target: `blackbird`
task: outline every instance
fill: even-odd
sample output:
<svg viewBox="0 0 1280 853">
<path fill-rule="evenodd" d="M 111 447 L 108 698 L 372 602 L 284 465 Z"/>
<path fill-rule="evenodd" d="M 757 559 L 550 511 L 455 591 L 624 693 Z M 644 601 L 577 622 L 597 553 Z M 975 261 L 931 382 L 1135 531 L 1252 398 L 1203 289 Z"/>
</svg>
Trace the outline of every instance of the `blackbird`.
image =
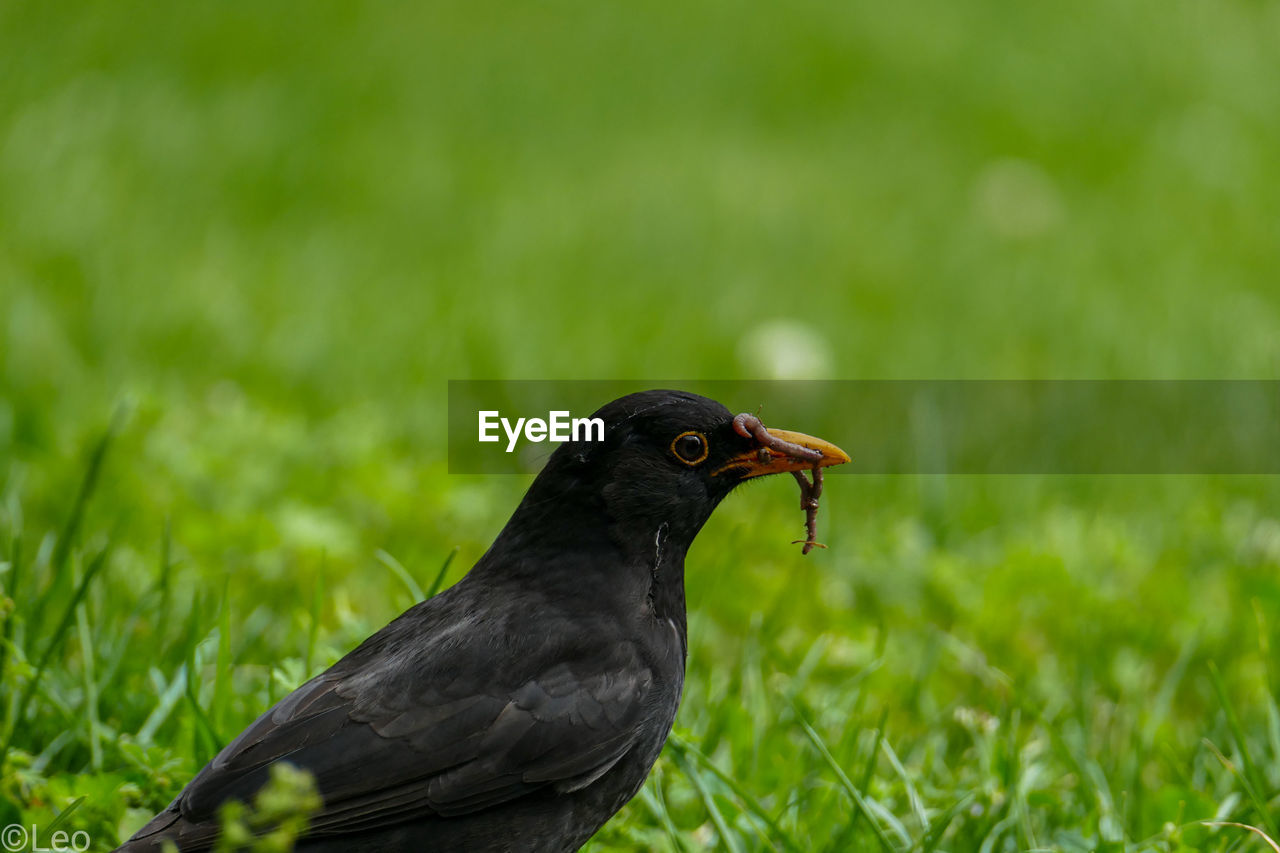
<svg viewBox="0 0 1280 853">
<path fill-rule="evenodd" d="M 604 441 L 564 443 L 556 449 L 491 547 L 457 585 L 411 608 L 323 673 L 309 680 L 261 716 L 204 767 L 174 801 L 118 850 L 160 852 L 168 841 L 184 852 L 210 850 L 219 835 L 219 807 L 230 800 L 249 800 L 268 778 L 272 763 L 287 762 L 312 773 L 323 802 L 297 846 L 298 851 L 565 851 L 577 849 L 639 790 L 671 730 L 683 687 L 687 649 L 684 574 L 685 552 L 714 509 L 739 483 L 755 476 L 846 463 L 850 457 L 827 441 L 779 430 L 735 430 L 734 415 L 713 399 L 663 389 L 623 396 L 594 413 L 605 421 Z"/>
</svg>

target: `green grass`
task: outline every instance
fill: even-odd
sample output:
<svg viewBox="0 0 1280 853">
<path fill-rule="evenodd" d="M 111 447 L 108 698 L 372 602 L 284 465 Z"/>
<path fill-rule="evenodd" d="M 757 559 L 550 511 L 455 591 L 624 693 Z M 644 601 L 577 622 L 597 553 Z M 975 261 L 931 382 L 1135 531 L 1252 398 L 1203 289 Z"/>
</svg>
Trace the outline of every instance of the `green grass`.
<svg viewBox="0 0 1280 853">
<path fill-rule="evenodd" d="M 458 580 L 500 528 L 528 481 L 445 473 L 445 380 L 452 378 L 765 378 L 785 372 L 842 378 L 1273 378 L 1278 366 L 1280 88 L 1273 85 L 1280 7 L 1275 2 L 1010 4 L 929 2 L 906 6 L 802 1 L 796 4 L 433 4 L 409 8 L 326 3 L 0 4 L 0 796 L 0 821 L 85 830 L 103 850 L 164 805 L 210 755 L 267 706 L 427 593 Z M 690 676 L 675 734 L 643 793 L 592 842 L 596 850 L 1265 851 L 1280 826 L 1280 516 L 1280 483 L 1265 477 L 831 477 L 819 525 L 830 550 L 799 557 L 794 487 L 776 480 L 745 489 L 720 509 L 689 554 Z"/>
</svg>

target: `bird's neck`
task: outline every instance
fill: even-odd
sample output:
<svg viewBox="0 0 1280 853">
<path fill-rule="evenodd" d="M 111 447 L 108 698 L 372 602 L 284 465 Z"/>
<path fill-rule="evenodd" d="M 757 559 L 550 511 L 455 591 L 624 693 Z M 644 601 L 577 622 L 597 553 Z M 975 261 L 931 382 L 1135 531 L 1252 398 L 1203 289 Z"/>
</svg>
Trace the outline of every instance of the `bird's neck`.
<svg viewBox="0 0 1280 853">
<path fill-rule="evenodd" d="M 684 564 L 688 545 L 673 540 L 670 534 L 670 525 L 664 522 L 655 530 L 651 554 L 638 556 L 642 564 L 649 568 L 648 589 L 646 595 L 647 606 L 657 618 L 673 620 L 684 636 L 686 621 L 686 608 L 684 582 Z"/>
<path fill-rule="evenodd" d="M 685 624 L 684 560 L 692 538 L 683 521 L 638 517 L 584 491 L 562 490 L 552 493 L 532 488 L 474 571 L 528 588 L 540 588 L 558 598 L 564 596 L 594 600 L 597 607 L 639 608 L 660 619 L 671 619 L 683 632 Z"/>
</svg>

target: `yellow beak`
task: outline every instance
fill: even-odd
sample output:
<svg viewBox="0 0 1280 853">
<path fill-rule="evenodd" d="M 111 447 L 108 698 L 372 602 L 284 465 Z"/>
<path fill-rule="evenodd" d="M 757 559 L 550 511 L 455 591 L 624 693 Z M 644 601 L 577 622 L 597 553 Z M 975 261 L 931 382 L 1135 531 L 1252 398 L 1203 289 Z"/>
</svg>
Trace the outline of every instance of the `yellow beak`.
<svg viewBox="0 0 1280 853">
<path fill-rule="evenodd" d="M 849 455 L 835 445 L 822 439 L 798 432 L 770 428 L 766 430 L 771 436 L 821 454 L 821 458 L 814 460 L 789 456 L 772 449 L 763 447 L 748 451 L 731 458 L 728 462 L 712 472 L 712 477 L 730 470 L 742 470 L 744 479 L 771 474 L 838 465 L 851 461 Z"/>
</svg>

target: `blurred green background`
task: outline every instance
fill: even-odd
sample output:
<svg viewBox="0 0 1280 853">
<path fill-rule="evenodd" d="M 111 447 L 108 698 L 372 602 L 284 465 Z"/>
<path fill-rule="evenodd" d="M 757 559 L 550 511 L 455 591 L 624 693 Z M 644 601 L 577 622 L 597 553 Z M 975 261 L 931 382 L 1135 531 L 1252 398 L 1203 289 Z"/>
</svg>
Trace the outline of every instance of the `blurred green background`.
<svg viewBox="0 0 1280 853">
<path fill-rule="evenodd" d="M 447 378 L 1272 378 L 1277 374 L 1280 249 L 1280 5 L 1273 1 L 1078 3 L 512 4 L 0 3 L 0 641 L 1 821 L 48 822 L 83 796 L 67 820 L 105 850 L 167 801 L 214 750 L 276 698 L 407 607 L 457 548 L 442 581 L 455 581 L 499 530 L 527 480 L 446 475 L 443 434 Z M 802 559 L 786 543 L 798 526 L 794 490 L 778 482 L 748 490 L 720 509 L 690 555 L 691 672 L 676 736 L 643 794 L 593 841 L 597 849 L 1173 850 L 1269 849 L 1258 835 L 1196 821 L 1237 820 L 1276 835 L 1280 724 L 1276 706 L 1280 547 L 1276 484 L 1268 478 L 859 478 L 833 478 L 820 524 L 832 549 Z M 120 410 L 100 470 L 92 451 Z"/>
</svg>

